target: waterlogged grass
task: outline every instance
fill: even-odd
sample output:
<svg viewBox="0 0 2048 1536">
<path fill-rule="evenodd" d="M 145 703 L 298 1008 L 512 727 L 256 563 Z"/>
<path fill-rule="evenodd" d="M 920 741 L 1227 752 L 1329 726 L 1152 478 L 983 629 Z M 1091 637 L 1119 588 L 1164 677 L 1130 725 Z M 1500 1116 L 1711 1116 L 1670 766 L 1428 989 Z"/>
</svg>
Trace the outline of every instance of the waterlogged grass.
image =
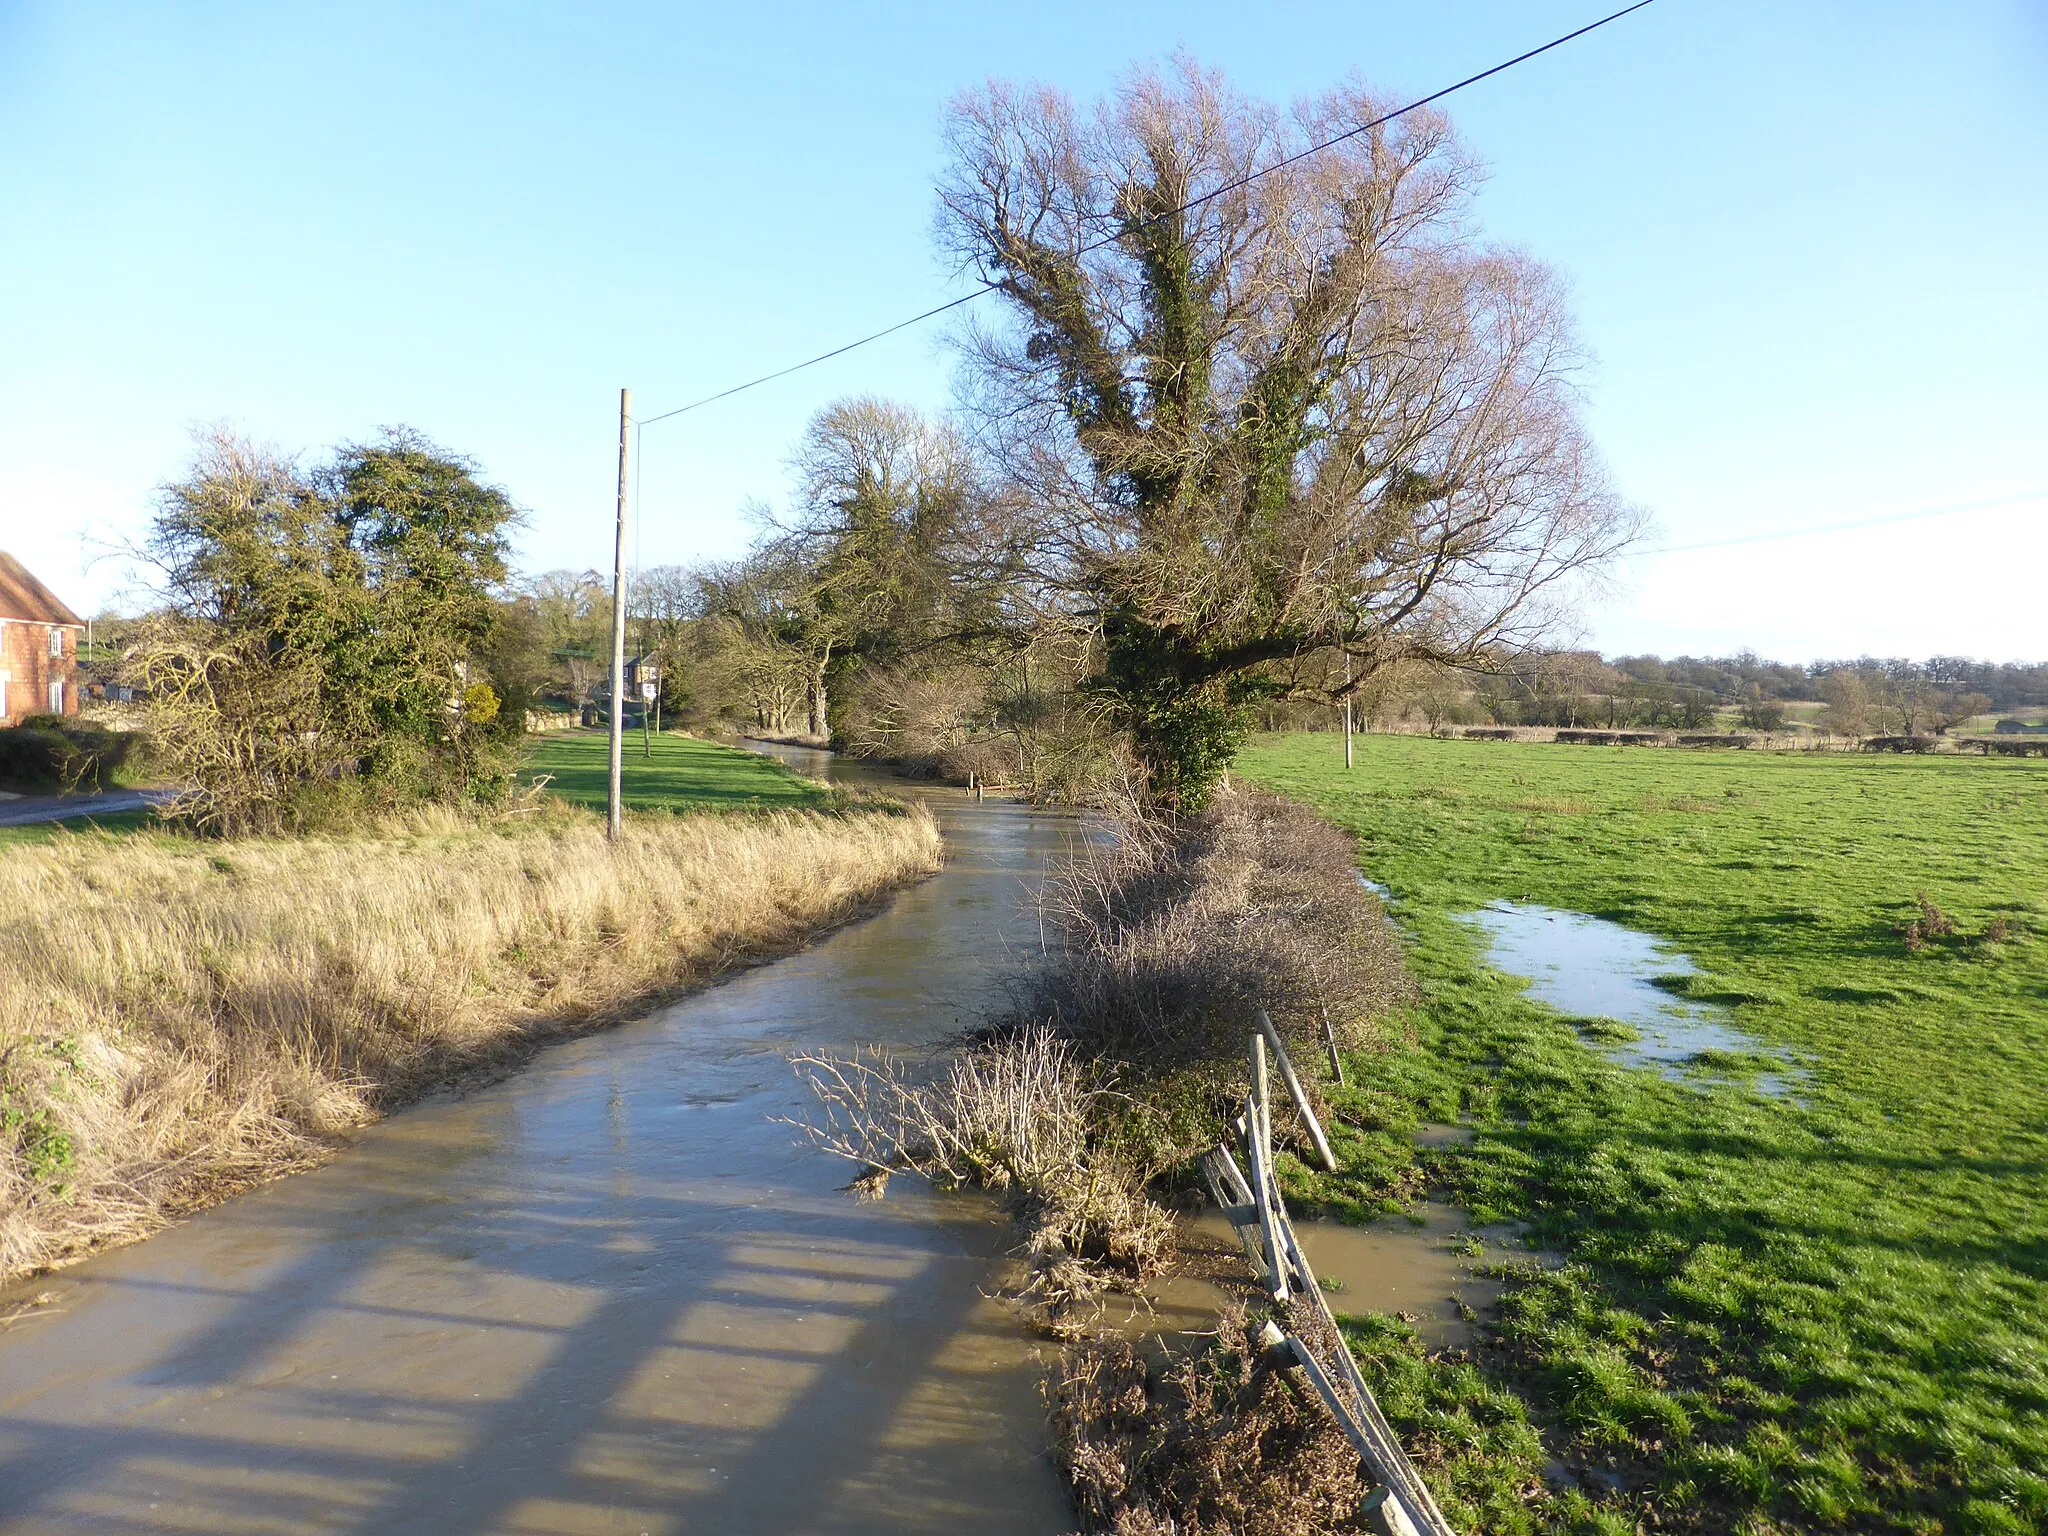
<svg viewBox="0 0 2048 1536">
<path fill-rule="evenodd" d="M 1518 1270 L 1484 1347 L 1465 1357 L 1427 1357 L 1396 1320 L 1364 1319 L 1354 1339 L 1461 1528 L 1479 1531 L 2033 1531 L 2048 1528 L 2048 763 L 1581 748 L 1368 736 L 1350 773 L 1330 737 L 1263 738 L 1239 759 L 1241 772 L 1311 803 L 1360 835 L 1363 867 L 1391 887 L 1423 994 L 1413 1048 L 1354 1059 L 1353 1091 L 1338 1096 L 1347 1173 L 1329 1180 L 1292 1170 L 1298 1195 L 1364 1214 L 1436 1188 L 1485 1221 L 1517 1219 L 1564 1264 Z M 1592 913 L 1670 941 L 1701 968 L 1671 990 L 1725 1005 L 1742 1031 L 1795 1055 L 1806 1071 L 1793 1099 L 1768 1099 L 1742 1081 L 1765 1061 L 1731 1055 L 1688 1084 L 1612 1064 L 1579 1030 L 1482 962 L 1482 939 L 1457 916 L 1501 897 Z M 1415 1124 L 1462 1118 L 1477 1127 L 1471 1147 L 1413 1148 Z M 1917 901 L 1922 892 L 1955 927 L 1942 935 Z"/>
<path fill-rule="evenodd" d="M 828 793 L 765 756 L 677 734 L 657 734 L 646 744 L 637 730 L 625 735 L 621 775 L 623 801 L 631 809 L 796 808 L 819 805 Z M 545 738 L 530 753 L 521 771 L 524 780 L 550 774 L 549 792 L 575 804 L 604 809 L 608 790 L 608 737 L 604 731 L 578 731 Z"/>
</svg>

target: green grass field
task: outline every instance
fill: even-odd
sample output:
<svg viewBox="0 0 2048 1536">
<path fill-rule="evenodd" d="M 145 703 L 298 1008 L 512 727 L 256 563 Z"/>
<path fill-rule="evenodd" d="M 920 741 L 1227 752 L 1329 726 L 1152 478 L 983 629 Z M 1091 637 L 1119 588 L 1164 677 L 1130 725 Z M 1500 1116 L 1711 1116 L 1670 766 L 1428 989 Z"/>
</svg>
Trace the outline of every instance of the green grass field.
<svg viewBox="0 0 2048 1536">
<path fill-rule="evenodd" d="M 653 736 L 650 757 L 644 756 L 640 733 L 627 732 L 622 767 L 622 789 L 625 805 L 636 810 L 684 810 L 738 808 L 793 808 L 818 805 L 826 800 L 827 792 L 761 755 L 673 733 Z M 524 781 L 550 774 L 549 791 L 570 802 L 603 810 L 607 801 L 608 740 L 603 731 L 578 731 L 544 738 L 531 750 L 520 772 Z"/>
<path fill-rule="evenodd" d="M 90 817 L 73 818 L 65 821 L 34 823 L 17 826 L 0 826 L 0 848 L 45 843 L 55 838 L 85 833 L 95 829 L 109 832 L 130 833 L 157 825 L 155 813 L 145 808 Z"/>
<path fill-rule="evenodd" d="M 1456 1496 L 1454 1522 L 1481 1531 L 2038 1531 L 2048 1522 L 2048 763 L 1563 747 L 1367 736 L 1349 773 L 1333 736 L 1261 738 L 1238 761 L 1242 774 L 1307 801 L 1360 835 L 1362 867 L 1391 886 L 1423 993 L 1414 1048 L 1356 1060 L 1355 1092 L 1337 1094 L 1350 1160 L 1334 1180 L 1289 1170 L 1297 1194 L 1361 1214 L 1435 1189 L 1484 1219 L 1521 1219 L 1566 1265 L 1517 1272 L 1485 1349 L 1427 1359 L 1397 1319 L 1362 1319 L 1354 1337 L 1406 1432 Z M 1670 941 L 1701 968 L 1683 990 L 1728 1005 L 1738 1028 L 1802 1061 L 1807 1078 L 1796 1100 L 1768 1098 L 1738 1080 L 1687 1084 L 1611 1064 L 1572 1025 L 1482 962 L 1480 940 L 1457 916 L 1500 897 L 1596 914 Z M 1477 1127 L 1471 1147 L 1417 1151 L 1409 1136 L 1417 1121 L 1459 1118 Z M 1959 931 L 1911 952 L 1902 933 L 1924 891 Z M 1580 1486 L 1542 1480 L 1555 1458 Z"/>
</svg>

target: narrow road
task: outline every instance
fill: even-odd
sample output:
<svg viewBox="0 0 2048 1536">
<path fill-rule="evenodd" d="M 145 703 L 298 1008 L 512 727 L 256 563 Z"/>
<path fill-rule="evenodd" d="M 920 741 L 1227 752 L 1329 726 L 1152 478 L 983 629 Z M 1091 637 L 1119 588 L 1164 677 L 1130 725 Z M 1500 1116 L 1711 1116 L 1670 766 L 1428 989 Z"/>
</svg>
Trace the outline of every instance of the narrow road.
<svg viewBox="0 0 2048 1536">
<path fill-rule="evenodd" d="M 469 1533 L 1054 1533 L 1072 1528 L 1065 1497 L 1048 1459 L 1031 1342 L 983 1291 L 1004 1237 L 977 1202 L 897 1186 L 878 1204 L 857 1205 L 840 1191 L 851 1170 L 805 1149 L 773 1118 L 803 1107 L 782 1053 L 792 1047 L 931 1042 L 960 1025 L 989 997 L 1008 942 L 1032 941 L 1025 886 L 1073 824 L 955 795 L 935 797 L 950 849 L 947 869 L 868 920 L 637 1023 L 559 1046 L 504 1082 L 392 1116 L 334 1165 L 266 1187 L 143 1243 L 0 1294 L 0 1312 L 45 1292 L 51 1312 L 0 1332 L 0 1532 Z"/>
<path fill-rule="evenodd" d="M 0 827 L 41 823 L 142 809 L 167 799 L 170 792 L 162 790 L 116 790 L 82 795 L 28 796 L 0 798 Z"/>
</svg>

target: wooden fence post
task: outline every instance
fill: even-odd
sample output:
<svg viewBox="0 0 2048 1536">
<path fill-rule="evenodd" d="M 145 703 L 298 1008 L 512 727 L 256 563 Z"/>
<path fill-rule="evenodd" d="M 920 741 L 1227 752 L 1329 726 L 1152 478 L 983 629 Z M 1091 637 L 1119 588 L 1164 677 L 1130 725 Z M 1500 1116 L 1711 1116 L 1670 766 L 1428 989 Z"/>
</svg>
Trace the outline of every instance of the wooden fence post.
<svg viewBox="0 0 2048 1536">
<path fill-rule="evenodd" d="M 1257 1013 L 1262 1033 L 1271 1046 L 1276 1060 L 1297 1112 L 1313 1143 L 1327 1171 L 1334 1173 L 1338 1167 L 1332 1151 L 1280 1038 L 1266 1011 L 1260 1006 Z"/>
<path fill-rule="evenodd" d="M 1248 1147 L 1251 1164 L 1250 1179 L 1259 1217 L 1263 1241 L 1270 1269 L 1271 1294 L 1277 1302 L 1285 1302 L 1289 1295 L 1287 1260 L 1280 1241 L 1274 1212 L 1265 1041 L 1259 1034 L 1252 1035 L 1252 1096 L 1248 1114 Z"/>
</svg>

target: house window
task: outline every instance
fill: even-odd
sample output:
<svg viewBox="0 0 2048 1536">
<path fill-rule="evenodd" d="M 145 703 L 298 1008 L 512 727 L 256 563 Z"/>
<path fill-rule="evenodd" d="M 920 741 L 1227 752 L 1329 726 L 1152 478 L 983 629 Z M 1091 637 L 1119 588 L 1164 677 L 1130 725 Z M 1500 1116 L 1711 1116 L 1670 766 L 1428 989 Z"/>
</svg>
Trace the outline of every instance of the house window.
<svg viewBox="0 0 2048 1536">
<path fill-rule="evenodd" d="M 49 713 L 59 715 L 64 712 L 65 686 L 63 679 L 52 679 L 49 684 L 48 703 Z"/>
<path fill-rule="evenodd" d="M 52 625 L 49 631 L 49 655 L 53 658 L 60 658 L 64 655 L 63 646 L 63 630 Z"/>
</svg>

